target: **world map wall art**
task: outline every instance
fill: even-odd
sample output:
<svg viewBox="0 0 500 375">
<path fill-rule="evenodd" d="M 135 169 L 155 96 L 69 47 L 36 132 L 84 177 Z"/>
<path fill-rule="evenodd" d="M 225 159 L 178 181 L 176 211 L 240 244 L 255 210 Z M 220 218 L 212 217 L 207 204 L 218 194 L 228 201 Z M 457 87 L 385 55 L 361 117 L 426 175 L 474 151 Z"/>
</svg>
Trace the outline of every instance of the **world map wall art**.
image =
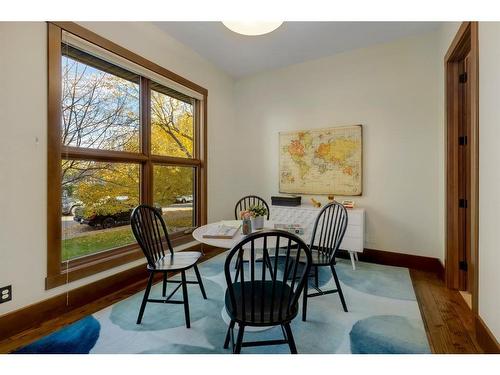
<svg viewBox="0 0 500 375">
<path fill-rule="evenodd" d="M 280 165 L 279 169 L 280 177 L 280 193 L 315 194 L 328 194 L 353 196 L 362 194 L 362 125 L 287 132 L 279 132 Z"/>
</svg>

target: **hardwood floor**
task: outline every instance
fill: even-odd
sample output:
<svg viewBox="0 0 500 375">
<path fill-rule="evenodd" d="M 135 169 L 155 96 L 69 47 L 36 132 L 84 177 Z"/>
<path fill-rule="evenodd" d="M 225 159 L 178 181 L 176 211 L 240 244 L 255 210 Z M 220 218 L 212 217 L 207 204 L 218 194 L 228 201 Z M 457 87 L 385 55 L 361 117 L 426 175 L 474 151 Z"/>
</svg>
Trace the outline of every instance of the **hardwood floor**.
<svg viewBox="0 0 500 375">
<path fill-rule="evenodd" d="M 435 273 L 411 269 L 410 273 L 431 348 L 433 353 L 443 354 L 448 353 L 483 353 L 474 337 L 474 317 L 459 292 L 450 290 L 445 287 L 444 283 Z M 8 353 L 40 338 L 56 330 L 128 297 L 142 290 L 143 284 L 138 283 L 100 299 L 83 307 L 44 323 L 39 326 L 16 335 L 0 342 L 0 353 Z M 219 249 L 212 249 L 205 254 L 204 261 L 224 251 Z"/>
<path fill-rule="evenodd" d="M 433 273 L 411 269 L 410 273 L 431 348 L 432 352 L 438 354 L 470 354 L 483 353 L 480 347 L 475 340 L 474 325 L 474 315 L 458 291 L 451 290 L 446 288 L 443 280 Z"/>
</svg>

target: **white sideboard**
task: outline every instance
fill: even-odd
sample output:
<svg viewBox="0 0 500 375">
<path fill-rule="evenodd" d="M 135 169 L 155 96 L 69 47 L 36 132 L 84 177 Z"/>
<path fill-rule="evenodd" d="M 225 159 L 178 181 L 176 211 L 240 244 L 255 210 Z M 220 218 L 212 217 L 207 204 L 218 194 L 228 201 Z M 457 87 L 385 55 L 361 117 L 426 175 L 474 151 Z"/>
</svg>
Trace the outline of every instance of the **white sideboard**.
<svg viewBox="0 0 500 375">
<path fill-rule="evenodd" d="M 306 240 L 308 244 L 312 235 L 315 220 L 321 208 L 316 208 L 309 205 L 304 205 L 291 207 L 287 206 L 277 206 L 273 205 L 270 209 L 270 220 L 275 223 L 300 224 L 304 229 L 304 235 L 302 237 Z M 355 270 L 355 260 L 357 260 L 357 253 L 363 252 L 364 246 L 364 221 L 365 210 L 362 208 L 355 208 L 351 209 L 347 209 L 348 215 L 348 224 L 344 238 L 340 246 L 340 249 L 349 251 L 353 269 Z"/>
</svg>

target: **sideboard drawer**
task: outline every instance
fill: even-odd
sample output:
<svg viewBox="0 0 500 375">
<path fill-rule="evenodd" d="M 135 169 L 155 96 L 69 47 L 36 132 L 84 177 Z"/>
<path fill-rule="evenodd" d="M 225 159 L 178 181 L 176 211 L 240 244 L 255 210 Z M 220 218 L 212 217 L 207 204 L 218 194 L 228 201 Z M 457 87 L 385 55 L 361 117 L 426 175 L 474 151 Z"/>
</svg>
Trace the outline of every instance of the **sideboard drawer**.
<svg viewBox="0 0 500 375">
<path fill-rule="evenodd" d="M 284 206 L 271 206 L 270 219 L 276 223 L 280 223 L 299 224 L 304 227 L 304 232 L 303 239 L 309 244 L 316 218 L 321 208 L 315 208 L 311 206 L 283 207 Z M 364 209 L 359 208 L 347 209 L 348 217 L 348 224 L 345 235 L 340 247 L 342 249 L 359 252 L 363 252 L 364 242 Z M 315 245 L 319 242 L 318 234 L 315 239 Z"/>
<path fill-rule="evenodd" d="M 352 225 L 361 226 L 363 225 L 363 221 L 364 217 L 363 213 L 359 211 L 352 211 L 348 209 L 347 211 L 348 213 L 348 225 Z"/>
<path fill-rule="evenodd" d="M 361 238 L 363 237 L 363 230 L 361 226 L 357 225 L 352 225 L 348 224 L 345 235 L 346 237 Z"/>
</svg>

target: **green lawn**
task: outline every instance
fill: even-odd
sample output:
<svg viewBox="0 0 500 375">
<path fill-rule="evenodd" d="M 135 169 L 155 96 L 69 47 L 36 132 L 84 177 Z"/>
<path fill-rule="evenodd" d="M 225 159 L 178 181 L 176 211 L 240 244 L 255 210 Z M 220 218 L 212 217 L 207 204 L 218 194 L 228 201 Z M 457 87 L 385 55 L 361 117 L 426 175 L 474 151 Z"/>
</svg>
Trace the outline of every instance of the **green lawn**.
<svg viewBox="0 0 500 375">
<path fill-rule="evenodd" d="M 130 226 L 124 226 L 123 228 L 110 230 L 97 230 L 88 235 L 67 239 L 63 239 L 62 244 L 62 260 L 64 261 L 75 258 L 127 245 L 136 242 L 131 229 Z M 191 226 L 191 216 L 187 217 L 181 217 L 174 219 L 166 220 L 167 225 L 171 228 L 181 227 L 187 227 Z"/>
<path fill-rule="evenodd" d="M 135 242 L 135 239 L 130 227 L 126 226 L 118 230 L 107 231 L 105 230 L 101 231 L 97 230 L 89 235 L 67 239 L 62 240 L 62 259 L 63 261 L 90 254 L 123 246 Z"/>
</svg>

